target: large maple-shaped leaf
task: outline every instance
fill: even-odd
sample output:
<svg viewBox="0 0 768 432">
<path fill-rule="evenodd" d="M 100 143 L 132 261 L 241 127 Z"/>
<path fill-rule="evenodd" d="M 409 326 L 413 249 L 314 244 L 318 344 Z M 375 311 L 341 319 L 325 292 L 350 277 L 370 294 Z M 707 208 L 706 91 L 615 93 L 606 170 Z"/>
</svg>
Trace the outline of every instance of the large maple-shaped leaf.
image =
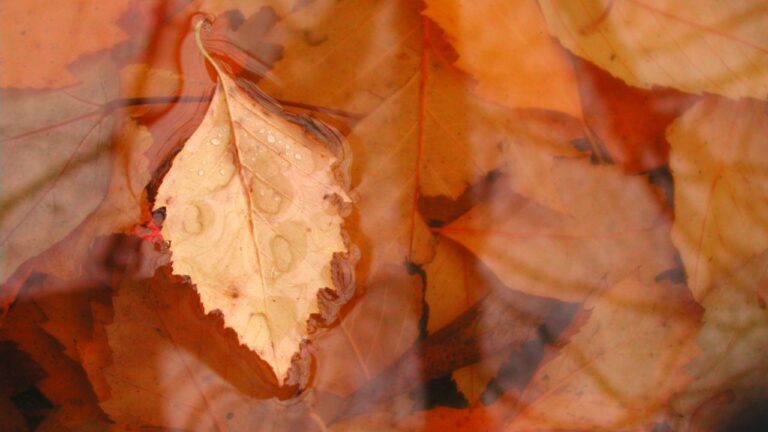
<svg viewBox="0 0 768 432">
<path fill-rule="evenodd" d="M 451 43 L 456 49 L 459 55 L 456 65 L 471 75 L 478 81 L 476 93 L 486 99 L 513 108 L 539 108 L 567 113 L 576 117 L 582 116 L 575 76 L 564 51 L 546 31 L 544 19 L 535 0 L 515 0 L 511 1 L 489 0 L 476 1 L 460 0 L 442 1 L 428 1 L 424 14 L 435 20 L 446 32 Z"/>
<path fill-rule="evenodd" d="M 0 75 L 0 87 L 27 88 L 58 88 L 79 83 L 82 78 L 71 72 L 67 67 L 82 55 L 111 47 L 127 38 L 127 34 L 118 27 L 118 19 L 135 1 L 129 0 L 103 2 L 92 0 L 81 0 L 53 3 L 43 0 L 3 1 L 0 7 L 0 37 L 3 41 L 3 49 L 0 55 L 0 62 L 3 66 Z"/>
<path fill-rule="evenodd" d="M 559 0 L 539 0 L 550 30 L 566 47 L 578 55 L 591 61 L 632 85 L 645 88 L 661 85 L 693 93 L 715 93 L 735 98 L 742 97 L 766 98 L 768 93 L 768 28 L 765 24 L 768 12 L 762 0 L 750 0 L 724 3 L 717 0 L 699 0 L 695 5 L 683 0 L 601 0 L 581 1 Z"/>
<path fill-rule="evenodd" d="M 768 247 L 768 145 L 765 138 L 768 134 L 768 120 L 765 103 L 747 100 L 736 102 L 715 98 L 708 98 L 691 108 L 668 129 L 667 135 L 671 145 L 670 163 L 675 183 L 675 208 L 676 216 L 673 231 L 673 241 L 680 251 L 686 270 L 689 286 L 697 300 L 703 300 L 714 281 L 721 280 Z"/>
<path fill-rule="evenodd" d="M 650 282 L 659 274 L 674 267 L 674 250 L 668 237 L 670 226 L 657 195 L 644 177 L 626 175 L 618 167 L 592 165 L 585 159 L 555 161 L 553 177 L 563 203 L 563 212 L 554 211 L 513 193 L 500 179 L 489 198 L 452 223 L 434 230 L 460 243 L 473 252 L 496 274 L 507 287 L 536 295 L 546 296 L 568 301 L 581 301 L 593 292 L 614 284 L 630 275 L 635 275 L 645 282 Z"/>
<path fill-rule="evenodd" d="M 347 185 L 348 155 L 340 138 L 329 129 L 307 120 L 303 124 L 290 122 L 273 102 L 253 89 L 251 96 L 208 57 L 217 70 L 219 83 L 204 120 L 175 159 L 158 192 L 155 207 L 164 207 L 167 215 L 162 231 L 164 238 L 170 241 L 175 274 L 189 275 L 199 291 L 206 311 L 221 310 L 228 326 L 236 330 L 244 343 L 253 349 L 273 367 L 279 381 L 283 382 L 301 341 L 308 336 L 307 321 L 313 313 L 327 313 L 318 302 L 318 291 L 339 289 L 334 295 L 342 296 L 346 287 L 339 278 L 340 262 L 346 257 L 348 248 L 342 232 L 342 214 Z"/>
</svg>

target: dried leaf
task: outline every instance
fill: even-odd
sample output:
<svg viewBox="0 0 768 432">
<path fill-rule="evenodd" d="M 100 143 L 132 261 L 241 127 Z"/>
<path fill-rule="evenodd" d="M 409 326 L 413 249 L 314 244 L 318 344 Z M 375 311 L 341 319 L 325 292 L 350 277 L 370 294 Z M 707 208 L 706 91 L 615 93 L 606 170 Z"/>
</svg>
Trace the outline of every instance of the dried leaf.
<svg viewBox="0 0 768 432">
<path fill-rule="evenodd" d="M 512 193 L 502 184 L 497 184 L 487 201 L 481 203 L 452 223 L 435 231 L 464 245 L 486 264 L 507 287 L 535 295 L 555 298 L 566 301 L 582 301 L 591 293 L 612 285 L 631 274 L 648 284 L 659 274 L 675 267 L 673 259 L 675 252 L 669 239 L 669 224 L 656 195 L 643 177 L 625 175 L 618 167 L 591 165 L 586 159 L 554 161 L 553 179 L 565 208 L 563 213 L 548 209 Z"/>
<path fill-rule="evenodd" d="M 451 43 L 460 55 L 455 65 L 473 76 L 478 82 L 475 92 L 482 97 L 510 108 L 537 108 L 563 112 L 576 117 L 582 117 L 578 91 L 573 70 L 564 51 L 547 33 L 544 19 L 535 0 L 488 0 L 476 1 L 460 0 L 442 1 L 429 0 L 424 14 L 437 22 L 446 32 Z"/>
<path fill-rule="evenodd" d="M 0 10 L 0 38 L 3 42 L 3 49 L 0 55 L 0 62 L 3 66 L 0 76 L 0 87 L 27 88 L 59 88 L 80 83 L 82 78 L 71 72 L 68 66 L 82 55 L 111 47 L 127 38 L 127 34 L 117 26 L 117 19 L 133 4 L 133 0 L 102 2 L 95 0 L 79 0 L 53 3 L 43 0 L 4 1 Z M 33 52 L 39 55 L 28 55 Z"/>
<path fill-rule="evenodd" d="M 675 206 L 676 216 L 672 236 L 685 265 L 689 286 L 697 300 L 703 301 L 714 282 L 722 279 L 768 248 L 768 148 L 765 138 L 768 134 L 768 120 L 765 103 L 747 100 L 736 102 L 715 98 L 707 98 L 690 109 L 668 129 L 667 135 L 671 145 L 671 167 L 675 183 Z"/>
<path fill-rule="evenodd" d="M 201 124 L 175 159 L 158 192 L 155 208 L 165 207 L 167 216 L 162 230 L 164 238 L 171 242 L 174 273 L 188 275 L 199 291 L 206 311 L 220 310 L 227 326 L 235 329 L 243 343 L 255 351 L 272 366 L 279 382 L 283 383 L 300 344 L 308 335 L 307 322 L 311 315 L 321 312 L 317 295 L 325 288 L 340 290 L 334 294 L 343 298 L 346 287 L 337 277 L 348 250 L 342 230 L 343 203 L 349 199 L 345 191 L 348 157 L 338 136 L 314 123 L 294 124 L 267 98 L 258 94 L 250 95 L 208 57 L 218 72 L 219 83 L 207 113 Z"/>
<path fill-rule="evenodd" d="M 768 95 L 768 49 L 764 43 L 768 38 L 768 27 L 764 25 L 768 12 L 763 0 L 750 0 L 724 3 L 718 0 L 700 0 L 694 5 L 684 0 L 595 0 L 586 2 L 566 0 L 539 0 L 540 4 L 550 30 L 568 49 L 603 68 L 631 85 L 644 88 L 660 85 L 692 93 L 715 93 L 733 98 L 750 97 L 765 99 Z"/>
</svg>

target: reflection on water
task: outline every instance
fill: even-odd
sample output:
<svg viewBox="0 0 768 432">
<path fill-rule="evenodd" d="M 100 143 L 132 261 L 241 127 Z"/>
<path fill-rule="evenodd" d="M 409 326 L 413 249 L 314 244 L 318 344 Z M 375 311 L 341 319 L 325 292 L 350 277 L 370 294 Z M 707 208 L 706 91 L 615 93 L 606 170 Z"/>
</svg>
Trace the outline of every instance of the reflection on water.
<svg viewBox="0 0 768 432">
<path fill-rule="evenodd" d="M 760 0 L 727 3 L 629 0 L 412 1 L 258 0 L 119 0 L 106 4 L 82 0 L 62 3 L 22 2 L 4 5 L 0 81 L 0 280 L 0 430 L 378 431 L 401 430 L 620 430 L 687 431 L 764 430 L 768 394 L 768 311 L 768 71 L 768 10 Z M 196 45 L 192 25 L 203 18 L 211 22 L 201 41 L 213 59 L 244 88 L 255 85 L 286 110 L 272 114 L 308 124 L 303 115 L 335 128 L 348 142 L 353 204 L 344 227 L 361 256 L 355 268 L 356 291 L 333 326 L 310 325 L 311 339 L 296 345 L 288 385 L 229 328 L 220 309 L 205 313 L 192 277 L 173 273 L 173 247 L 162 239 L 166 213 L 154 200 L 179 151 L 201 122 L 215 93 L 217 76 Z M 228 154 L 234 167 L 223 177 L 238 179 L 237 144 L 212 132 L 211 150 Z M 241 296 L 243 317 L 267 296 L 222 285 L 221 296 Z M 326 262 L 313 270 L 349 281 L 352 273 Z M 189 172 L 215 173 L 220 160 L 210 154 Z M 212 273 L 230 268 L 225 256 L 203 261 Z M 318 232 L 302 234 L 309 252 L 321 249 Z M 202 232 L 205 218 L 196 215 L 183 226 Z M 323 293 L 326 301 L 343 303 L 349 293 Z M 287 246 L 264 244 L 261 250 L 279 255 Z M 205 210 L 233 217 L 219 202 Z M 297 153 L 291 163 L 320 163 Z M 190 191 L 202 202 L 208 198 L 202 189 Z"/>
</svg>

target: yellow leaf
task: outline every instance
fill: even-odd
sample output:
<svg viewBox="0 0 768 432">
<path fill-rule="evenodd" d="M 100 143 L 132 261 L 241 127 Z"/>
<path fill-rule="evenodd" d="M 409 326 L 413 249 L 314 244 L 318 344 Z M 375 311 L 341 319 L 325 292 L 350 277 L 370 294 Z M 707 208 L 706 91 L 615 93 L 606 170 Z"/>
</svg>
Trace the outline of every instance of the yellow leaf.
<svg viewBox="0 0 768 432">
<path fill-rule="evenodd" d="M 320 312 L 317 295 L 324 288 L 337 288 L 335 271 L 348 250 L 342 228 L 342 211 L 347 200 L 345 171 L 348 167 L 343 142 L 328 129 L 323 129 L 335 143 L 324 144 L 311 134 L 318 124 L 309 122 L 306 129 L 291 122 L 264 96 L 251 96 L 209 58 L 217 70 L 219 81 L 208 111 L 200 126 L 176 157 L 158 192 L 155 207 L 165 207 L 167 214 L 162 231 L 164 238 L 170 241 L 175 274 L 189 275 L 196 285 L 206 312 L 218 310 L 224 315 L 225 324 L 237 331 L 241 342 L 252 349 L 272 367 L 279 382 L 283 383 L 299 344 L 308 336 L 307 321 L 311 315 Z"/>
<path fill-rule="evenodd" d="M 768 28 L 765 24 L 768 17 L 768 8 L 763 0 L 748 0 L 742 1 L 700 0 L 693 2 L 682 0 L 599 0 L 583 1 L 561 0 L 539 0 L 550 30 L 565 46 L 576 54 L 591 61 L 632 85 L 647 88 L 657 85 L 667 86 L 691 93 L 716 93 L 733 98 L 746 97 L 767 98 L 768 93 Z"/>
<path fill-rule="evenodd" d="M 702 301 L 714 281 L 722 279 L 768 247 L 768 146 L 765 141 L 768 134 L 768 120 L 765 103 L 747 100 L 736 102 L 710 97 L 691 108 L 668 129 L 667 136 L 671 146 L 670 163 L 674 179 L 676 219 L 673 228 L 673 241 L 679 250 L 685 265 L 689 286 L 697 300 Z"/>
<path fill-rule="evenodd" d="M 538 108 L 562 112 L 581 118 L 581 109 L 574 71 L 564 51 L 547 32 L 544 20 L 535 0 L 430 0 L 424 13 L 438 23 L 446 32 L 459 55 L 456 65 L 478 80 L 476 93 L 486 99 L 513 108 Z"/>
</svg>

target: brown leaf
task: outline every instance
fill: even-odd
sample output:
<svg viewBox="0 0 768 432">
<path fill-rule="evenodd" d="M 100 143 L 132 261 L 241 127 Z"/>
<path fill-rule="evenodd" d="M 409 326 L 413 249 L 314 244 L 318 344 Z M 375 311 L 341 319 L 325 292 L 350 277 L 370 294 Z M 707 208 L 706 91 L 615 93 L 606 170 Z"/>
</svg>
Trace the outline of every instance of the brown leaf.
<svg viewBox="0 0 768 432">
<path fill-rule="evenodd" d="M 506 290 L 491 273 L 478 262 L 468 251 L 448 240 L 441 240 L 438 245 L 434 259 L 423 267 L 428 281 L 424 300 L 429 307 L 427 333 L 431 334 L 448 324 L 463 313 L 492 290 Z M 496 375 L 501 364 L 510 352 L 506 350 L 500 354 L 489 356 L 481 354 L 484 361 L 453 371 L 452 376 L 458 388 L 470 404 L 476 403 L 489 381 Z M 514 322 L 510 322 L 505 325 L 519 325 Z"/>
<path fill-rule="evenodd" d="M 40 325 L 45 322 L 46 317 L 41 308 L 36 305 L 32 298 L 20 297 L 4 321 L 0 339 L 9 339 L 18 343 L 20 348 L 25 352 L 44 370 L 47 375 L 38 382 L 37 386 L 45 397 L 55 406 L 55 411 L 44 420 L 47 425 L 55 430 L 54 425 L 59 425 L 59 430 L 67 428 L 76 430 L 88 426 L 106 425 L 107 419 L 97 404 L 96 398 L 84 372 L 78 363 L 65 354 L 57 340 L 46 332 Z M 33 280 L 29 285 L 32 289 L 37 282 Z"/>
<path fill-rule="evenodd" d="M 422 303 L 422 286 L 418 277 L 403 274 L 368 285 L 364 294 L 352 304 L 350 309 L 338 325 L 316 337 L 312 345 L 316 347 L 317 371 L 313 385 L 320 390 L 343 396 L 347 396 L 359 388 L 392 363 L 415 342 L 419 334 L 419 319 Z"/>
<path fill-rule="evenodd" d="M 242 341 L 272 366 L 279 382 L 283 383 L 301 342 L 308 337 L 307 322 L 311 315 L 321 312 L 317 294 L 326 288 L 343 298 L 349 288 L 339 279 L 339 272 L 345 272 L 342 261 L 348 258 L 348 245 L 342 230 L 344 206 L 347 200 L 348 153 L 338 135 L 316 123 L 295 119 L 293 123 L 267 98 L 259 93 L 248 94 L 205 53 L 218 72 L 219 84 L 203 122 L 176 157 L 158 192 L 154 208 L 164 207 L 167 215 L 162 231 L 164 238 L 171 242 L 174 273 L 190 276 L 200 293 L 206 311 L 220 310 L 228 327 L 235 329 Z"/>
<path fill-rule="evenodd" d="M 665 407 L 669 398 L 693 379 L 683 371 L 683 366 L 698 352 L 690 336 L 698 329 L 700 310 L 681 286 L 643 285 L 632 279 L 627 279 L 614 286 L 601 297 L 591 299 L 566 332 L 571 334 L 569 340 L 560 343 L 561 349 L 552 350 L 550 359 L 540 367 L 521 395 L 513 389 L 488 406 L 479 406 L 461 410 L 444 408 L 413 416 L 400 423 L 403 430 L 446 431 L 481 430 L 525 431 L 537 430 L 619 430 L 644 430 Z"/>
<path fill-rule="evenodd" d="M 523 344 L 534 336 L 539 328 L 549 320 L 566 320 L 570 319 L 569 305 L 552 300 L 534 297 L 505 289 L 489 292 L 486 296 L 442 328 L 416 343 L 398 359 L 348 398 L 342 410 L 334 414 L 331 418 L 338 419 L 364 412 L 376 404 L 390 399 L 399 394 L 411 389 L 421 382 L 437 378 Z"/>
</svg>

